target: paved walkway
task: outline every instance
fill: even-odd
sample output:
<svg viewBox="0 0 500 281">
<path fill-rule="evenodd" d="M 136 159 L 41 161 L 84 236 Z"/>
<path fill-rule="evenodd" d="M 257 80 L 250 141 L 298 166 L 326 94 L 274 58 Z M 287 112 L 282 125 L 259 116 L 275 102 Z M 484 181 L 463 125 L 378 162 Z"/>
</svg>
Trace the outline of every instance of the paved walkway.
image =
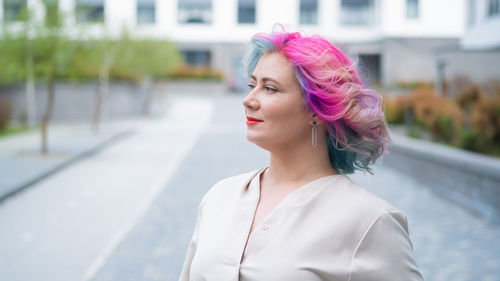
<svg viewBox="0 0 500 281">
<path fill-rule="evenodd" d="M 213 108 L 213 103 L 209 100 L 192 97 L 178 99 L 174 97 L 170 102 L 170 106 L 165 117 L 151 120 L 136 120 L 127 124 L 135 133 L 92 156 L 78 161 L 12 197 L 3 201 L 0 207 L 0 280 L 82 280 L 91 278 L 128 232 L 147 209 L 160 190 L 173 174 L 186 153 L 191 150 L 194 143 L 209 121 Z"/>
<path fill-rule="evenodd" d="M 410 235 L 414 248 L 415 259 L 426 281 L 475 281 L 495 281 L 500 280 L 500 244 L 498 240 L 500 236 L 500 226 L 475 215 L 457 204 L 437 196 L 425 185 L 414 179 L 383 165 L 376 168 L 374 176 L 358 174 L 351 177 L 356 181 L 374 193 L 385 199 L 397 208 L 405 212 L 408 218 Z"/>
<path fill-rule="evenodd" d="M 49 126 L 48 135 L 48 142 L 49 152 L 45 155 L 41 155 L 41 139 L 39 129 L 33 130 L 27 133 L 0 138 L 0 170 L 7 176 L 0 177 L 0 202 L 14 195 L 18 192 L 49 176 L 58 171 L 65 168 L 76 160 L 91 155 L 108 146 L 132 134 L 131 126 L 132 122 L 114 122 L 112 126 L 105 124 L 98 134 L 92 134 L 89 124 L 57 124 Z"/>
<path fill-rule="evenodd" d="M 204 193 L 218 180 L 241 172 L 262 167 L 268 163 L 268 154 L 254 145 L 247 142 L 244 137 L 245 131 L 244 120 L 240 113 L 240 97 L 223 97 L 217 100 L 212 122 L 182 163 L 176 173 L 158 196 L 148 212 L 138 223 L 102 268 L 94 280 L 176 280 L 181 269 L 184 256 L 194 225 L 197 207 Z M 433 281 L 465 280 L 470 281 L 491 281 L 500 280 L 500 245 L 496 242 L 500 236 L 500 226 L 475 216 L 459 206 L 446 200 L 435 196 L 428 187 L 384 165 L 377 165 L 375 169 L 375 175 L 356 174 L 351 177 L 371 191 L 392 203 L 396 207 L 405 212 L 409 220 L 410 234 L 414 247 L 415 258 L 426 280 Z"/>
<path fill-rule="evenodd" d="M 242 96 L 228 95 L 212 97 L 176 97 L 176 101 L 165 118 L 147 122 L 136 121 L 133 134 L 100 151 L 94 155 L 77 162 L 4 202 L 0 206 L 0 280 L 177 280 L 196 217 L 196 209 L 203 194 L 216 182 L 225 177 L 267 165 L 268 154 L 244 139 L 245 127 L 241 104 Z M 406 213 L 409 220 L 410 234 L 414 247 L 415 258 L 426 280 L 445 281 L 451 280 L 486 281 L 500 280 L 500 226 L 480 218 L 451 202 L 436 196 L 427 186 L 384 165 L 375 167 L 375 176 L 356 174 L 353 179 Z"/>
</svg>

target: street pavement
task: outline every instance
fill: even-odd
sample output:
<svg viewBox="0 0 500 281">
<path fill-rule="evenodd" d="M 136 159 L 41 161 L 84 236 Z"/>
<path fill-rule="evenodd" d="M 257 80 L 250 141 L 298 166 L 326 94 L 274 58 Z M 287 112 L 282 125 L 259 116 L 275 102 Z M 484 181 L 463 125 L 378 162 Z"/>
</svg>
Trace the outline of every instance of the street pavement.
<svg viewBox="0 0 500 281">
<path fill-rule="evenodd" d="M 226 177 L 266 166 L 268 162 L 268 153 L 245 140 L 245 121 L 241 103 L 242 95 L 170 95 L 166 115 L 162 118 L 134 121 L 134 134 L 62 170 L 2 203 L 0 211 L 0 280 L 177 280 L 193 230 L 198 205 L 205 192 L 216 182 Z M 382 163 L 374 167 L 375 176 L 359 173 L 352 176 L 355 181 L 386 200 L 407 215 L 416 261 L 426 280 L 450 280 L 491 281 L 500 280 L 500 225 L 480 217 L 445 199 L 436 196 L 430 188 L 409 177 L 399 173 Z"/>
<path fill-rule="evenodd" d="M 0 202 L 12 196 L 64 168 L 80 158 L 91 155 L 121 139 L 133 134 L 128 127 L 129 123 L 121 122 L 115 122 L 112 127 L 101 128 L 98 134 L 92 132 L 89 124 L 57 124 L 57 126 L 49 127 L 48 134 L 48 154 L 41 154 L 41 137 L 38 129 L 33 129 L 26 133 L 12 136 L 0 139 L 0 171 L 9 175 L 0 177 Z"/>
<path fill-rule="evenodd" d="M 91 277 L 146 210 L 156 195 L 173 174 L 178 165 L 193 145 L 210 120 L 213 109 L 213 102 L 204 99 L 190 98 L 177 99 L 173 97 L 170 102 L 170 107 L 164 117 L 150 120 L 137 120 L 132 124 L 134 135 L 126 138 L 91 157 L 85 158 L 3 202 L 0 208 L 0 280 L 82 280 Z"/>
</svg>

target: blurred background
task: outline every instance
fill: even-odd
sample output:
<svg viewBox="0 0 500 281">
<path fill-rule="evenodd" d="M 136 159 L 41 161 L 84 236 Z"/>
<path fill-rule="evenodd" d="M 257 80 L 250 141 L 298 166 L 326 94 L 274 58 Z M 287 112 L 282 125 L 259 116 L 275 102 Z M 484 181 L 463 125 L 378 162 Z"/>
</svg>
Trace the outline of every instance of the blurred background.
<svg viewBox="0 0 500 281">
<path fill-rule="evenodd" d="M 241 59 L 251 36 L 258 32 L 271 32 L 275 23 L 281 23 L 290 31 L 322 35 L 346 52 L 356 64 L 365 83 L 381 93 L 393 140 L 389 153 L 374 169 L 374 175 L 355 173 L 351 178 L 404 212 L 408 217 L 416 261 L 426 280 L 500 280 L 500 56 L 500 0 L 97 0 L 0 0 L 0 241 L 0 280 L 177 280 L 192 233 L 200 200 L 212 185 L 223 178 L 268 165 L 268 153 L 245 140 L 245 116 L 241 102 L 247 90 Z"/>
</svg>

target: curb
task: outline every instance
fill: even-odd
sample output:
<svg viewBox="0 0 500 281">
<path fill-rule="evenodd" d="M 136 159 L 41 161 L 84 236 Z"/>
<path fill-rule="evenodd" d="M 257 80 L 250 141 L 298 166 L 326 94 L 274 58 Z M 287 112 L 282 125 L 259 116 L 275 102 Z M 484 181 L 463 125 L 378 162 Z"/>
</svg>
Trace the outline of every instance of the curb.
<svg viewBox="0 0 500 281">
<path fill-rule="evenodd" d="M 133 130 L 129 129 L 118 133 L 96 145 L 89 148 L 79 153 L 78 153 L 59 164 L 44 172 L 38 175 L 29 181 L 22 184 L 16 187 L 4 194 L 0 195 L 0 204 L 4 203 L 8 199 L 28 189 L 32 186 L 50 176 L 66 168 L 84 158 L 89 157 L 95 154 L 109 146 L 114 144 L 134 134 Z"/>
<path fill-rule="evenodd" d="M 393 134 L 394 143 L 390 147 L 391 152 L 385 157 L 384 161 L 387 165 L 408 175 L 426 184 L 439 196 L 458 204 L 472 212 L 487 219 L 500 220 L 500 159 L 451 147 L 445 145 L 422 140 L 412 139 L 402 135 Z"/>
</svg>

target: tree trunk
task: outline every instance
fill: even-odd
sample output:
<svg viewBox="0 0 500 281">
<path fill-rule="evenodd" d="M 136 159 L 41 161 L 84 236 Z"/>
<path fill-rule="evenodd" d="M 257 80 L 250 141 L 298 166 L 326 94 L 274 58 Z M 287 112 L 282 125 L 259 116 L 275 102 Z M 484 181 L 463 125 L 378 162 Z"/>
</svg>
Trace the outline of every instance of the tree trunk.
<svg viewBox="0 0 500 281">
<path fill-rule="evenodd" d="M 29 38 L 29 32 L 28 34 L 29 27 L 25 27 L 25 43 L 26 57 L 25 61 L 26 73 L 26 79 L 25 92 L 26 90 L 27 122 L 28 128 L 34 128 L 36 125 L 36 110 L 35 87 L 35 78 L 33 64 L 33 56 L 31 42 Z"/>
<path fill-rule="evenodd" d="M 92 126 L 92 130 L 94 134 L 98 134 L 103 105 L 109 93 L 109 63 L 107 63 L 105 58 L 104 66 L 101 69 L 99 76 L 99 88 L 97 94 L 97 98 L 94 109 L 93 113 Z"/>
<path fill-rule="evenodd" d="M 41 132 L 42 144 L 41 153 L 43 154 L 47 154 L 48 152 L 48 137 L 47 139 L 48 131 L 48 124 L 52 114 L 54 104 L 55 94 L 55 83 L 53 75 L 50 76 L 47 82 L 47 102 L 45 112 L 41 121 Z"/>
<path fill-rule="evenodd" d="M 151 88 L 152 83 L 152 79 L 150 75 L 145 75 L 141 82 L 141 85 L 142 91 L 144 95 L 144 100 L 142 109 L 142 113 L 145 117 L 146 116 L 150 115 L 150 110 L 153 98 L 153 94 Z"/>
<path fill-rule="evenodd" d="M 25 89 L 26 93 L 27 116 L 27 122 L 28 128 L 34 128 L 36 125 L 36 108 L 35 91 L 34 79 L 31 75 L 26 81 Z"/>
</svg>

